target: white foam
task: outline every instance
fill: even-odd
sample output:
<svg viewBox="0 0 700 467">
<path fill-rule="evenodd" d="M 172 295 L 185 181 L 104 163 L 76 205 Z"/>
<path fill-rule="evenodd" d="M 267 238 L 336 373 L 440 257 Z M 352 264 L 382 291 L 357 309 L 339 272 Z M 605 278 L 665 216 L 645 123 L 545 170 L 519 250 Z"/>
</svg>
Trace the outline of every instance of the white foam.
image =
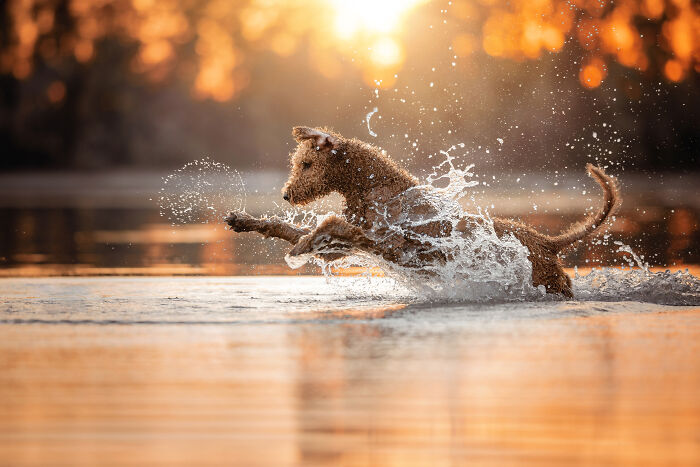
<svg viewBox="0 0 700 467">
<path fill-rule="evenodd" d="M 608 302 L 629 301 L 634 301 L 668 305 L 700 305 L 700 279 L 690 274 L 688 270 L 675 272 L 667 271 L 657 273 L 642 269 L 627 269 L 604 268 L 592 270 L 589 274 L 581 276 L 577 274 L 573 279 L 573 291 L 577 300 L 586 301 L 604 301 Z"/>
</svg>

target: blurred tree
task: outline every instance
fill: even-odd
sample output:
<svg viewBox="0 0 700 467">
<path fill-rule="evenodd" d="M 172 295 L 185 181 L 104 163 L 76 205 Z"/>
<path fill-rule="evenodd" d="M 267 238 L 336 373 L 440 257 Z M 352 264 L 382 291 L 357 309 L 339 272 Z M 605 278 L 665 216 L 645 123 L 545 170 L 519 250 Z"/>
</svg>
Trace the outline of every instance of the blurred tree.
<svg viewBox="0 0 700 467">
<path fill-rule="evenodd" d="M 549 92 L 562 101 L 573 100 L 568 119 L 573 131 L 591 124 L 583 116 L 600 97 L 617 102 L 607 113 L 629 126 L 631 138 L 642 137 L 644 158 L 638 165 L 680 165 L 697 159 L 697 111 L 700 58 L 700 16 L 697 2 L 686 0 L 515 0 L 511 1 L 341 0 L 240 0 L 8 0 L 0 5 L 0 142 L 6 150 L 1 163 L 4 168 L 24 166 L 93 167 L 131 164 L 170 165 L 211 153 L 238 165 L 260 164 L 267 155 L 275 155 L 273 164 L 281 165 L 277 155 L 286 150 L 289 126 L 299 119 L 311 123 L 333 123 L 340 128 L 360 129 L 363 123 L 344 109 L 366 105 L 366 86 L 392 90 L 400 72 L 405 86 L 422 87 L 425 75 L 415 70 L 435 68 L 436 60 L 448 60 L 439 77 L 452 80 L 449 63 L 465 79 L 445 92 L 474 96 L 475 102 L 454 105 L 444 98 L 440 109 L 452 115 L 439 119 L 434 134 L 457 134 L 492 142 L 498 126 L 477 126 L 467 118 L 475 111 L 527 121 L 511 104 L 516 102 L 532 115 L 534 137 L 542 140 L 536 128 L 552 116 L 545 115 L 547 79 L 556 87 Z M 426 116 L 426 104 L 412 107 L 413 116 L 399 115 L 406 110 L 396 106 L 397 117 L 416 130 Z M 390 139 L 399 133 L 395 132 L 382 143 L 411 154 L 416 146 Z M 524 153 L 548 152 L 542 141 L 520 142 Z M 561 76 L 573 77 L 592 93 L 579 94 Z M 519 165 L 517 158 L 493 165 Z M 556 145 L 557 134 L 543 140 Z M 491 89 L 483 78 L 501 86 Z M 617 92 L 626 100 L 614 101 Z M 500 90 L 512 88 L 506 97 Z M 541 106 L 539 115 L 531 106 Z"/>
</svg>

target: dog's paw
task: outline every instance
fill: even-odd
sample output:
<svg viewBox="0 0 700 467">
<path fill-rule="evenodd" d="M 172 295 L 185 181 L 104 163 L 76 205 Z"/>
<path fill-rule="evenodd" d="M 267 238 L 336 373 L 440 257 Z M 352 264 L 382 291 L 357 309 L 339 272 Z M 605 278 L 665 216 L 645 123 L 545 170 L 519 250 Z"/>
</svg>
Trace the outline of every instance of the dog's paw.
<svg viewBox="0 0 700 467">
<path fill-rule="evenodd" d="M 242 211 L 235 212 L 230 212 L 228 216 L 225 217 L 225 222 L 230 226 L 233 231 L 238 232 L 246 232 L 254 230 L 254 225 L 257 220 L 252 216 Z"/>
</svg>

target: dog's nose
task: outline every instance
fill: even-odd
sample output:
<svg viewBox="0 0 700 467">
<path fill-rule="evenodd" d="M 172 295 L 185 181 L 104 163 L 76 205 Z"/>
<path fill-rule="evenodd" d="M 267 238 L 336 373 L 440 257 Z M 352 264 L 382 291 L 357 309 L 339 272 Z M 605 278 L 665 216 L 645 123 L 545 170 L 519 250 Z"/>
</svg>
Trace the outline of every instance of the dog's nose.
<svg viewBox="0 0 700 467">
<path fill-rule="evenodd" d="M 284 192 L 283 194 L 283 198 L 285 201 L 289 201 L 289 196 L 288 192 Z"/>
</svg>

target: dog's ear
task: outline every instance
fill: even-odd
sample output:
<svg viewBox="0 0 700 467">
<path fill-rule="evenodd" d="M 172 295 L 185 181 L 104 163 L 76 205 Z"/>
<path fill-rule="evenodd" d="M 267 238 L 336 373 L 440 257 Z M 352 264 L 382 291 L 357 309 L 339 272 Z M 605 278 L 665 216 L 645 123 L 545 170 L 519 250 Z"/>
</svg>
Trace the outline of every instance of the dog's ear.
<svg viewBox="0 0 700 467">
<path fill-rule="evenodd" d="M 321 149 L 336 149 L 338 146 L 338 139 L 334 136 L 319 130 L 308 127 L 294 127 L 292 133 L 297 142 L 301 142 L 308 139 L 313 140 L 313 145 Z"/>
</svg>

